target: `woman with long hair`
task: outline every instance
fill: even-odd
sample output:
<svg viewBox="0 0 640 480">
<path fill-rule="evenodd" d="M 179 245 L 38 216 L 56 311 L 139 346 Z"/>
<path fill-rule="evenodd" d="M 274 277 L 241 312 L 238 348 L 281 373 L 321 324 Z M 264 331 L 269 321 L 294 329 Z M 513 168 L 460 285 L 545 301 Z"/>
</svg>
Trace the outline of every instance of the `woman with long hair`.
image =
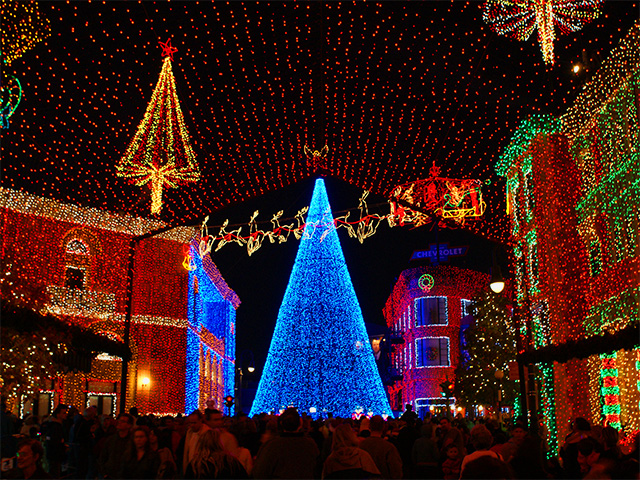
<svg viewBox="0 0 640 480">
<path fill-rule="evenodd" d="M 156 478 L 160 465 L 160 460 L 158 454 L 151 449 L 149 441 L 150 429 L 146 426 L 137 426 L 132 431 L 132 442 L 129 448 L 124 455 L 120 478 L 127 479 L 152 479 Z"/>
<path fill-rule="evenodd" d="M 245 479 L 249 478 L 245 469 L 239 461 L 232 455 L 224 451 L 220 439 L 220 433 L 218 429 L 210 429 L 201 434 L 196 447 L 193 459 L 187 466 L 185 474 L 185 479 Z"/>
<path fill-rule="evenodd" d="M 150 429 L 149 440 L 150 449 L 158 454 L 160 462 L 160 466 L 156 478 L 161 479 L 174 479 L 177 473 L 177 468 L 173 454 L 170 448 L 171 440 L 171 431 L 157 427 Z"/>
</svg>

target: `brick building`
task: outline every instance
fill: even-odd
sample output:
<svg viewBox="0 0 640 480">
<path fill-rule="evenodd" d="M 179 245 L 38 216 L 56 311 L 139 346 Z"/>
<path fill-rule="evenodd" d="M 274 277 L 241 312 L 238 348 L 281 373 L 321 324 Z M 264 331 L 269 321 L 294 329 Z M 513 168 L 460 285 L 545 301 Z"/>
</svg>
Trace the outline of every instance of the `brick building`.
<svg viewBox="0 0 640 480">
<path fill-rule="evenodd" d="M 455 404 L 455 398 L 444 398 L 440 384 L 447 380 L 454 382 L 456 367 L 460 361 L 462 333 L 471 323 L 470 313 L 471 300 L 476 293 L 487 288 L 490 279 L 489 275 L 466 269 L 445 265 L 424 265 L 406 269 L 400 275 L 384 308 L 384 315 L 393 340 L 391 350 L 391 365 L 398 377 L 389 388 L 392 409 L 403 410 L 405 404 L 411 404 L 421 418 L 427 410 L 439 411 L 444 408 L 452 408 Z"/>
<path fill-rule="evenodd" d="M 196 231 L 191 228 L 177 228 L 136 243 L 134 259 L 130 340 L 131 359 L 128 364 L 126 409 L 136 405 L 140 412 L 183 413 L 204 405 L 205 400 L 211 400 L 222 410 L 224 395 L 233 394 L 235 350 L 235 311 L 241 301 L 227 285 L 208 255 L 201 260 L 196 254 L 189 271 L 182 265 Z M 127 302 L 127 279 L 130 239 L 165 226 L 161 221 L 116 214 L 92 208 L 84 208 L 8 189 L 0 189 L 0 207 L 2 214 L 2 251 L 3 269 L 19 279 L 15 288 L 31 292 L 39 291 L 45 299 L 44 310 L 69 323 L 117 341 L 123 341 Z M 46 414 L 58 401 L 81 408 L 95 404 L 103 413 L 117 413 L 121 408 L 121 358 L 102 352 L 92 352 L 90 371 L 69 372 L 62 376 L 48 379 L 37 398 L 20 398 L 22 410 L 34 410 L 40 415 Z"/>
<path fill-rule="evenodd" d="M 536 116 L 523 121 L 497 165 L 497 172 L 506 178 L 514 252 L 516 298 L 523 312 L 521 330 L 524 345 L 530 351 L 526 358 L 535 365 L 553 453 L 568 432 L 570 420 L 581 415 L 595 424 L 609 424 L 628 433 L 638 430 L 640 415 L 638 324 L 640 317 L 640 108 L 640 24 L 636 24 L 587 84 L 562 117 Z"/>
</svg>

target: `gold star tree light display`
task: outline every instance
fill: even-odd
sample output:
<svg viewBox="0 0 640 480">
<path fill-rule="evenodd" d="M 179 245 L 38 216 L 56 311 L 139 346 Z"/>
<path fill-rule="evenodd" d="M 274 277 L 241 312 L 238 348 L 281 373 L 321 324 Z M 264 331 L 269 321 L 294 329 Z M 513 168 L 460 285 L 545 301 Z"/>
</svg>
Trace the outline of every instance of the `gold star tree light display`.
<svg viewBox="0 0 640 480">
<path fill-rule="evenodd" d="M 484 6 L 483 18 L 493 29 L 498 34 L 511 37 L 521 41 L 527 41 L 534 30 L 538 29 L 538 37 L 541 47 L 545 63 L 554 64 L 554 53 L 555 27 L 557 26 L 563 34 L 577 31 L 596 18 L 600 13 L 600 9 L 605 0 L 487 0 Z"/>
<path fill-rule="evenodd" d="M 157 214 L 161 211 L 163 187 L 176 188 L 180 185 L 199 180 L 200 174 L 193 150 L 189 142 L 189 136 L 180 107 L 171 63 L 176 48 L 172 47 L 170 39 L 165 43 L 159 42 L 163 49 L 162 55 L 164 59 L 161 73 L 144 116 L 130 145 L 117 166 L 117 175 L 128 179 L 138 187 L 149 183 L 151 191 L 151 214 Z"/>
</svg>

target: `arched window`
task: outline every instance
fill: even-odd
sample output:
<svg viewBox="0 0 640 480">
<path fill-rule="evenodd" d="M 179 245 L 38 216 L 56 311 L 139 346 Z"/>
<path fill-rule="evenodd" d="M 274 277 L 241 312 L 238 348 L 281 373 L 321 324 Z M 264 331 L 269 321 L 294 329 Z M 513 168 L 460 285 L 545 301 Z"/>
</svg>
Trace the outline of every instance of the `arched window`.
<svg viewBox="0 0 640 480">
<path fill-rule="evenodd" d="M 66 266 L 64 276 L 64 286 L 68 288 L 83 290 L 90 286 L 89 281 L 93 250 L 92 243 L 88 242 L 85 233 L 76 229 L 66 235 L 63 243 L 66 257 Z"/>
<path fill-rule="evenodd" d="M 66 246 L 66 252 L 68 253 L 82 255 L 89 255 L 90 253 L 88 246 L 81 240 L 74 238 L 69 241 Z"/>
</svg>

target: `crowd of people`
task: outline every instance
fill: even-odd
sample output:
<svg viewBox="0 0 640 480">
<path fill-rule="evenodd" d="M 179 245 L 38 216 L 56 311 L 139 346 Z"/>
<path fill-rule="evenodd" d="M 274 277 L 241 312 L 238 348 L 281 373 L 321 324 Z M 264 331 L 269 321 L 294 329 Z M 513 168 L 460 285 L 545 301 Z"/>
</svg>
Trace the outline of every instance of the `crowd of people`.
<svg viewBox="0 0 640 480">
<path fill-rule="evenodd" d="M 620 448 L 617 430 L 610 427 L 591 426 L 584 418 L 576 418 L 557 458 L 548 459 L 546 443 L 535 421 L 529 426 L 516 421 L 506 431 L 495 420 L 480 418 L 473 421 L 463 417 L 431 416 L 421 420 L 409 407 L 399 419 L 384 419 L 377 415 L 370 418 L 313 420 L 291 407 L 278 416 L 263 414 L 251 419 L 244 415 L 226 417 L 216 409 L 197 410 L 186 416 L 138 415 L 135 410 L 117 416 L 99 415 L 94 406 L 81 411 L 60 404 L 48 419 L 41 421 L 31 416 L 21 420 L 3 410 L 2 455 L 11 462 L 3 462 L 2 478 L 71 478 L 190 479 L 194 478 L 263 479 L 287 478 L 314 479 L 372 478 L 470 479 L 639 478 L 637 434 L 624 451 Z"/>
</svg>

